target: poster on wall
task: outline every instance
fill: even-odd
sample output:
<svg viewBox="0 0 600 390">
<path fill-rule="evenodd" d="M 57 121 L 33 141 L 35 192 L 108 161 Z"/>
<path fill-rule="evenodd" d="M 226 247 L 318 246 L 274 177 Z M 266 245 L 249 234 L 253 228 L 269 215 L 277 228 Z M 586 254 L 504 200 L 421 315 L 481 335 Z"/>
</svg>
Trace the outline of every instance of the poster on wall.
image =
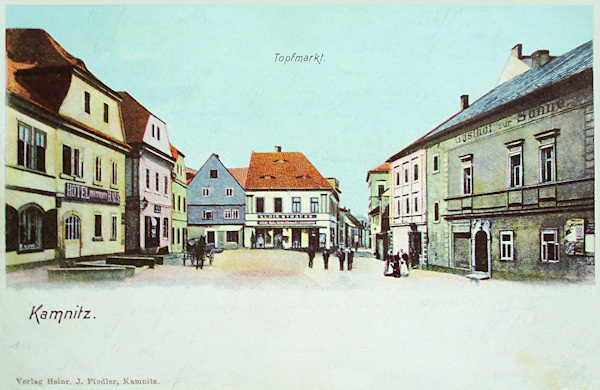
<svg viewBox="0 0 600 390">
<path fill-rule="evenodd" d="M 566 221 L 565 230 L 565 253 L 568 255 L 584 255 L 585 251 L 584 245 L 585 231 L 585 219 L 570 219 Z"/>
</svg>

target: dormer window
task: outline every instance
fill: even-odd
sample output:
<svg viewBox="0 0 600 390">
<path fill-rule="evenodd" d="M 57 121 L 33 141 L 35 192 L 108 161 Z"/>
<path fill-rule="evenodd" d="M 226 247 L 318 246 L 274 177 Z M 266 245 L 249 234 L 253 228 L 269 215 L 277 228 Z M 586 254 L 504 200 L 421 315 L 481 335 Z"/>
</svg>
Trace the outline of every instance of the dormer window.
<svg viewBox="0 0 600 390">
<path fill-rule="evenodd" d="M 300 175 L 295 177 L 298 179 L 308 179 L 311 177 L 308 175 Z"/>
<path fill-rule="evenodd" d="M 282 159 L 277 159 L 273 161 L 276 163 L 283 163 L 288 162 L 288 160 Z"/>
<path fill-rule="evenodd" d="M 270 180 L 271 179 L 275 179 L 275 177 L 271 175 L 262 175 L 264 176 L 260 176 L 260 179 Z"/>
</svg>

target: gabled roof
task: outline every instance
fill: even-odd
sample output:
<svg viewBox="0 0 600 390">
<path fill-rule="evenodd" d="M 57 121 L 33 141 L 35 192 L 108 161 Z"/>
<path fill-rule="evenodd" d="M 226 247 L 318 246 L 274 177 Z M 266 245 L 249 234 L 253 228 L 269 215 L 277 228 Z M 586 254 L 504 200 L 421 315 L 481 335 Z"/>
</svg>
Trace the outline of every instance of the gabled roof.
<svg viewBox="0 0 600 390">
<path fill-rule="evenodd" d="M 142 143 L 150 116 L 153 116 L 159 120 L 164 124 L 164 122 L 154 115 L 136 100 L 127 92 L 119 92 L 119 94 L 123 100 L 121 104 L 122 115 L 126 138 L 128 144 Z"/>
<path fill-rule="evenodd" d="M 242 187 L 243 188 L 245 188 L 248 170 L 248 168 L 228 168 L 228 170 L 231 174 Z"/>
<path fill-rule="evenodd" d="M 333 190 L 332 186 L 302 153 L 296 152 L 281 152 L 259 153 L 252 152 L 252 154 L 246 182 L 245 190 L 261 190 L 280 189 L 284 190 L 295 189 L 316 189 Z"/>
<path fill-rule="evenodd" d="M 389 172 L 390 170 L 391 165 L 390 162 L 386 162 L 384 163 L 373 169 L 372 169 L 368 172 L 366 182 L 367 180 L 368 183 L 370 174 L 375 173 L 382 173 Z"/>
<path fill-rule="evenodd" d="M 561 56 L 556 57 L 541 68 L 533 68 L 509 80 L 495 88 L 463 110 L 457 113 L 422 137 L 392 157 L 388 161 L 395 160 L 417 145 L 424 141 L 451 130 L 463 123 L 474 119 L 543 88 L 547 87 L 560 81 L 592 69 L 593 65 L 593 41 L 589 41 Z"/>
</svg>

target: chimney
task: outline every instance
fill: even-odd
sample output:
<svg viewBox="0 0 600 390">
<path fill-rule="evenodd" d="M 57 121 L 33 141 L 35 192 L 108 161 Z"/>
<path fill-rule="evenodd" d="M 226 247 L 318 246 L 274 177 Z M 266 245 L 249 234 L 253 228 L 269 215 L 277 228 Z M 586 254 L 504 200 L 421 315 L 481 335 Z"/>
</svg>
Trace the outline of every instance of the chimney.
<svg viewBox="0 0 600 390">
<path fill-rule="evenodd" d="M 280 152 L 282 151 L 282 147 L 280 146 L 275 146 L 275 152 Z"/>
<path fill-rule="evenodd" d="M 469 95 L 461 95 L 460 100 L 461 98 L 461 110 L 463 110 L 469 107 Z"/>
<path fill-rule="evenodd" d="M 549 50 L 538 50 L 531 54 L 533 68 L 540 68 L 547 64 L 550 60 Z"/>
<path fill-rule="evenodd" d="M 523 44 L 519 43 L 512 48 L 511 52 L 511 56 L 512 56 L 518 59 L 522 59 L 522 45 Z"/>
</svg>

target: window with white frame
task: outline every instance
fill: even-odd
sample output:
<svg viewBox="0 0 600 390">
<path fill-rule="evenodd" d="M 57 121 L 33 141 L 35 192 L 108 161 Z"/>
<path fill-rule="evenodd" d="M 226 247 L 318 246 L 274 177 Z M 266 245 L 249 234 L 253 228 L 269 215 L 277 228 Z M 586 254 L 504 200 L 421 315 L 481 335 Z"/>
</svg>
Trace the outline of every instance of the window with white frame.
<svg viewBox="0 0 600 390">
<path fill-rule="evenodd" d="M 96 156 L 95 161 L 95 173 L 94 178 L 96 182 L 102 182 L 102 159 L 100 156 Z"/>
<path fill-rule="evenodd" d="M 71 214 L 65 220 L 65 240 L 77 240 L 81 239 L 81 222 L 80 218 L 76 215 Z"/>
<path fill-rule="evenodd" d="M 542 183 L 555 181 L 557 180 L 556 153 L 556 144 L 557 138 L 560 132 L 559 129 L 554 129 L 546 131 L 533 135 L 539 143 L 540 169 L 540 182 Z"/>
<path fill-rule="evenodd" d="M 45 160 L 47 144 L 47 137 L 45 132 L 31 127 L 23 123 L 19 122 L 18 158 L 18 165 L 26 167 L 30 169 L 45 172 L 46 168 Z"/>
<path fill-rule="evenodd" d="M 460 157 L 461 161 L 462 171 L 462 195 L 469 195 L 473 194 L 473 154 L 469 154 Z"/>
<path fill-rule="evenodd" d="M 233 195 L 233 188 L 226 188 L 226 196 L 228 197 L 232 197 Z"/>
<path fill-rule="evenodd" d="M 510 261 L 514 260 L 514 231 L 500 231 L 500 260 Z"/>
<path fill-rule="evenodd" d="M 311 197 L 310 202 L 310 212 L 313 213 L 317 213 L 319 210 L 319 201 L 318 197 Z"/>
<path fill-rule="evenodd" d="M 113 214 L 112 216 L 111 214 L 111 235 L 110 239 L 111 241 L 115 241 L 117 240 L 118 230 L 118 219 L 117 215 Z"/>
<path fill-rule="evenodd" d="M 203 213 L 203 219 L 206 220 L 213 220 L 213 211 L 211 210 L 204 210 Z"/>
<path fill-rule="evenodd" d="M 292 200 L 292 212 L 295 213 L 300 213 L 301 211 L 301 198 L 299 197 L 293 197 Z"/>
<path fill-rule="evenodd" d="M 84 174 L 84 155 L 83 150 L 77 148 L 73 148 L 67 145 L 63 145 L 63 173 L 69 176 L 83 178 Z"/>
<path fill-rule="evenodd" d="M 209 197 L 210 195 L 210 188 L 205 187 L 203 188 L 202 189 L 202 196 L 205 197 Z"/>
<path fill-rule="evenodd" d="M 237 209 L 232 209 L 232 219 L 239 219 L 239 210 Z"/>
<path fill-rule="evenodd" d="M 231 209 L 225 209 L 224 212 L 224 218 L 226 219 L 230 219 L 232 218 L 232 214 Z"/>
<path fill-rule="evenodd" d="M 559 250 L 558 233 L 556 229 L 546 229 L 541 231 L 541 262 L 559 262 Z"/>
<path fill-rule="evenodd" d="M 523 147 L 524 139 L 517 139 L 519 140 L 512 141 L 505 143 L 505 144 L 508 149 L 509 177 L 509 182 L 508 184 L 510 188 L 523 186 Z"/>
</svg>

